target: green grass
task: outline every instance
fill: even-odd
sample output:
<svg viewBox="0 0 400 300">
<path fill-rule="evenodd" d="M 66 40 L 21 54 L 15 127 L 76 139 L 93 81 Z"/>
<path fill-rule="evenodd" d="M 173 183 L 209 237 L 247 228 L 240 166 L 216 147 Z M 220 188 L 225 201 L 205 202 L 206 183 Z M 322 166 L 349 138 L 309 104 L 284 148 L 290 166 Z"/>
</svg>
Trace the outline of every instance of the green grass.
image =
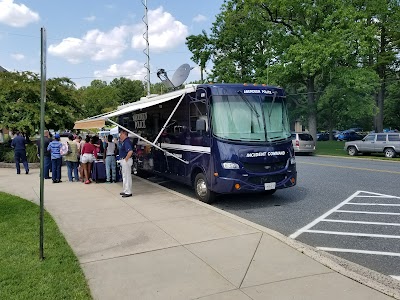
<svg viewBox="0 0 400 300">
<path fill-rule="evenodd" d="M 350 157 L 344 149 L 345 142 L 339 141 L 317 141 L 316 148 L 316 154 L 319 155 L 324 155 L 339 156 Z M 383 153 L 373 153 L 375 154 L 367 155 L 360 154 L 357 156 L 352 156 L 355 158 L 381 159 L 385 160 L 400 161 L 400 157 L 392 158 L 386 158 Z"/>
<path fill-rule="evenodd" d="M 77 259 L 50 215 L 46 211 L 44 221 L 44 260 L 40 262 L 39 255 L 39 207 L 33 203 L 12 195 L 0 192 L 0 299 L 71 299 L 92 299 L 87 283 Z"/>
</svg>

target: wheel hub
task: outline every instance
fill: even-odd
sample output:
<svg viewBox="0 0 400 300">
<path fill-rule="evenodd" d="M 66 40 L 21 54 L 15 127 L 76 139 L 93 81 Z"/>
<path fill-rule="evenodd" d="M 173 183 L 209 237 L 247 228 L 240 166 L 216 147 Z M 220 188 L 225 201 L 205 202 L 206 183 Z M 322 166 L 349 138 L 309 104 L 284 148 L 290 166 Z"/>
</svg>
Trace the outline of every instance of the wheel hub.
<svg viewBox="0 0 400 300">
<path fill-rule="evenodd" d="M 201 197 L 205 197 L 207 194 L 207 187 L 206 183 L 203 179 L 199 179 L 197 182 L 196 187 L 197 194 Z"/>
</svg>

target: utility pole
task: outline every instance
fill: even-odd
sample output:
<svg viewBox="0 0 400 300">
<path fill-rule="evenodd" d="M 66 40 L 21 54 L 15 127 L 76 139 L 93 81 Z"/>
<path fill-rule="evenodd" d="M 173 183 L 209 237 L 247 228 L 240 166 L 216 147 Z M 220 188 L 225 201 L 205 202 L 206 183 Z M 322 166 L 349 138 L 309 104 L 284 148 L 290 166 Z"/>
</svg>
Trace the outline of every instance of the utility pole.
<svg viewBox="0 0 400 300">
<path fill-rule="evenodd" d="M 41 104 L 40 127 L 40 230 L 39 228 L 40 233 L 39 252 L 39 256 L 40 260 L 44 260 L 44 125 L 45 127 L 44 118 L 45 113 L 46 91 L 46 30 L 42 26 L 41 31 Z"/>
<path fill-rule="evenodd" d="M 147 70 L 147 74 L 145 78 L 147 82 L 147 95 L 150 95 L 150 65 L 149 46 L 149 42 L 148 33 L 149 29 L 148 20 L 148 13 L 147 0 L 144 0 L 144 2 L 142 1 L 143 4 L 145 9 L 145 13 L 144 16 L 143 21 L 145 25 L 145 32 L 144 37 L 146 44 L 145 54 L 146 56 L 147 61 L 146 62 L 145 67 Z"/>
</svg>

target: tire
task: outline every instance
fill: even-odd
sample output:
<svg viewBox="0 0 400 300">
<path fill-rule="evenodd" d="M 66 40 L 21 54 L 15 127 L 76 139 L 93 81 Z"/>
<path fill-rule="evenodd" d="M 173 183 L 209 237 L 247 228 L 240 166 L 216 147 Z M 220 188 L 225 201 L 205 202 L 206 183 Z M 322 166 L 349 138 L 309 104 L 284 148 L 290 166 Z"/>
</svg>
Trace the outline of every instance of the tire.
<svg viewBox="0 0 400 300">
<path fill-rule="evenodd" d="M 273 195 L 276 191 L 276 189 L 271 189 L 273 190 L 267 190 L 263 192 L 265 195 Z"/>
<path fill-rule="evenodd" d="M 393 148 L 386 148 L 385 147 L 384 152 L 385 157 L 390 158 L 394 158 L 396 155 L 396 153 Z"/>
<path fill-rule="evenodd" d="M 348 154 L 351 156 L 357 156 L 358 152 L 359 151 L 355 148 L 357 147 L 351 146 L 350 145 L 347 149 Z"/>
<path fill-rule="evenodd" d="M 211 191 L 210 190 L 208 186 L 206 178 L 204 174 L 200 173 L 196 175 L 194 182 L 194 190 L 197 197 L 200 201 L 207 203 L 212 203 L 215 199 L 215 193 Z"/>
</svg>

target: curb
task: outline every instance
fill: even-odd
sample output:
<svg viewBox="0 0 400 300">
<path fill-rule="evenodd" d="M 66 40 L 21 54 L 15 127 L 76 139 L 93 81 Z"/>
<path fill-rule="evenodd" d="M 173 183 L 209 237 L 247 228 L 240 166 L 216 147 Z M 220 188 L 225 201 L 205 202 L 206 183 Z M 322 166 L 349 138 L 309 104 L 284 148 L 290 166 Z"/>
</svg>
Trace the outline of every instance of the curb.
<svg viewBox="0 0 400 300">
<path fill-rule="evenodd" d="M 143 181 L 154 186 L 204 207 L 261 231 L 273 237 L 327 267 L 340 274 L 382 293 L 400 300 L 400 282 L 397 280 L 385 275 L 357 264 L 331 254 L 321 250 L 318 250 L 313 247 L 296 240 L 290 238 L 278 232 L 252 222 L 210 205 L 175 191 L 170 190 L 164 187 L 140 177 L 134 176 L 138 180 Z"/>
<path fill-rule="evenodd" d="M 15 163 L 12 163 L 0 162 L 0 168 L 10 168 L 15 169 Z M 32 169 L 36 169 L 40 168 L 40 163 L 27 163 L 29 164 L 29 168 Z"/>
</svg>

